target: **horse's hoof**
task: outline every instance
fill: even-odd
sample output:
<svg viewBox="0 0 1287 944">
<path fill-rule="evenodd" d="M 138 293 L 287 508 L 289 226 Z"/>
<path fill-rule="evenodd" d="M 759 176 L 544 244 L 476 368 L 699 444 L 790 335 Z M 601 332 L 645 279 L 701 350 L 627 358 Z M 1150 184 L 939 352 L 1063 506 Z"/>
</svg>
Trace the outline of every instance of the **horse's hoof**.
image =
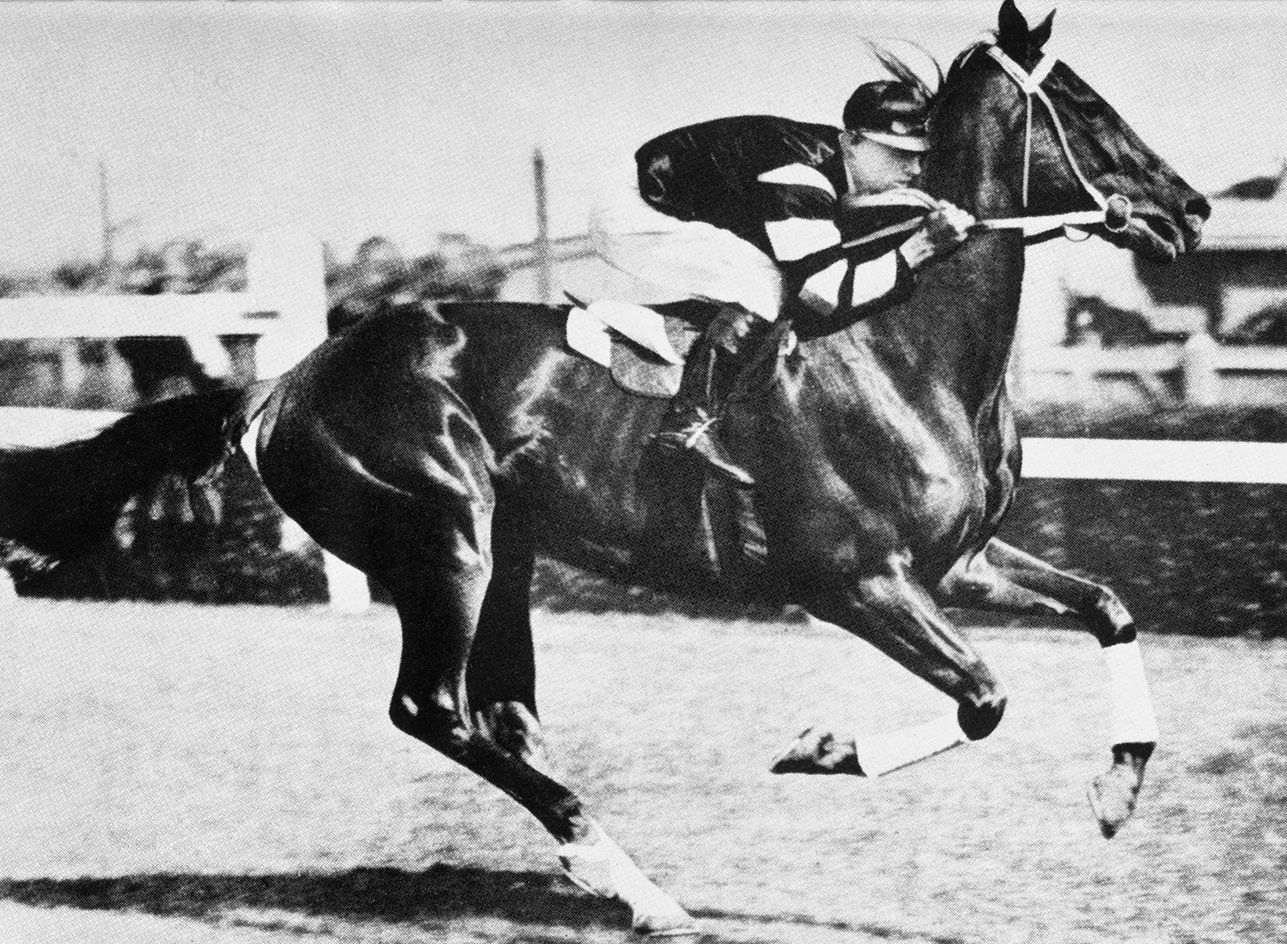
<svg viewBox="0 0 1287 944">
<path fill-rule="evenodd" d="M 693 918 L 677 905 L 672 909 L 668 908 L 643 915 L 637 914 L 632 921 L 632 931 L 638 935 L 654 938 L 697 937 L 702 933 Z"/>
<path fill-rule="evenodd" d="M 697 936 L 700 932 L 694 920 L 674 899 L 664 892 L 642 873 L 630 858 L 594 822 L 583 840 L 561 845 L 558 855 L 565 874 L 572 882 L 591 894 L 623 901 L 632 911 L 632 930 L 637 934 L 650 937 Z"/>
<path fill-rule="evenodd" d="M 1137 773 L 1125 765 L 1115 764 L 1110 770 L 1092 780 L 1087 789 L 1088 800 L 1105 838 L 1112 838 L 1131 817 L 1135 809 L 1141 781 Z"/>
<path fill-rule="evenodd" d="M 807 729 L 771 763 L 770 771 L 775 774 L 862 774 L 852 742 L 840 742 L 830 731 L 815 726 Z"/>
</svg>

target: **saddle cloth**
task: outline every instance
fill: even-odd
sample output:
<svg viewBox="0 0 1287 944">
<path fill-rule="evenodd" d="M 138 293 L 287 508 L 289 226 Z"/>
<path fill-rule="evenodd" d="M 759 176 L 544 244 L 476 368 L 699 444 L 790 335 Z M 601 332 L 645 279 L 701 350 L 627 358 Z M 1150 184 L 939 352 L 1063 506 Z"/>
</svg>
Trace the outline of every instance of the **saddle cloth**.
<svg viewBox="0 0 1287 944">
<path fill-rule="evenodd" d="M 701 333 L 689 322 L 634 303 L 606 300 L 583 305 L 574 305 L 567 315 L 566 340 L 571 349 L 611 370 L 615 381 L 625 390 L 643 396 L 666 399 L 674 398 L 680 388 L 686 355 Z"/>
</svg>

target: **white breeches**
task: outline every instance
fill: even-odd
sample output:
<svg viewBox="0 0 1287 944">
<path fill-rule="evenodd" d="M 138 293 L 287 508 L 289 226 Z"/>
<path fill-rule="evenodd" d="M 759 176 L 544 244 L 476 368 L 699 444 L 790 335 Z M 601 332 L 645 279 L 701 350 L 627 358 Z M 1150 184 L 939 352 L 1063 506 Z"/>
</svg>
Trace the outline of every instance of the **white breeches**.
<svg viewBox="0 0 1287 944">
<path fill-rule="evenodd" d="M 740 304 L 769 322 L 776 320 L 782 300 L 782 278 L 776 264 L 761 250 L 727 231 L 703 222 L 679 220 L 659 212 L 647 204 L 639 193 L 636 167 L 633 161 L 623 166 L 602 190 L 590 216 L 589 234 L 597 255 L 610 265 L 657 288 L 657 298 L 627 300 L 644 302 L 699 297 Z"/>
</svg>

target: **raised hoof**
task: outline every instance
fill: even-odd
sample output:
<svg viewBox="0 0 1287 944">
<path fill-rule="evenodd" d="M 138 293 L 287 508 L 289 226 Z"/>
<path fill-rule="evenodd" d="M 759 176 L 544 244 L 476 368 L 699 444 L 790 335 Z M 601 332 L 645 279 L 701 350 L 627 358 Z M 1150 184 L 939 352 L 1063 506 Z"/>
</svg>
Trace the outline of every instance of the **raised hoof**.
<svg viewBox="0 0 1287 944">
<path fill-rule="evenodd" d="M 773 774 L 840 774 L 863 775 L 857 759 L 853 743 L 840 741 L 828 730 L 816 726 L 808 728 L 771 763 L 770 769 Z"/>
<path fill-rule="evenodd" d="M 1094 778 L 1088 786 L 1087 793 L 1091 808 L 1098 821 L 1101 832 L 1105 838 L 1112 838 L 1130 818 L 1135 810 L 1142 780 L 1141 776 L 1127 764 L 1116 764 L 1105 773 Z"/>
</svg>

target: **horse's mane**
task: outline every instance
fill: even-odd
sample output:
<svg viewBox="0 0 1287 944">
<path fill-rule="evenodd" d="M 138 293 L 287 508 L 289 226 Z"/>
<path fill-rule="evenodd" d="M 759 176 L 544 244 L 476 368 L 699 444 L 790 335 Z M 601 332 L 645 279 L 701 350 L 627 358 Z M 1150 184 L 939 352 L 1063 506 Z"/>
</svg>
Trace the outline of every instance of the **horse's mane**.
<svg viewBox="0 0 1287 944">
<path fill-rule="evenodd" d="M 864 40 L 870 51 L 879 64 L 897 80 L 919 89 L 925 97 L 927 102 L 933 102 L 944 81 L 943 72 L 936 58 L 921 45 L 913 41 L 904 39 L 900 41 L 919 50 L 934 67 L 937 79 L 935 87 L 931 88 L 924 78 L 899 56 L 873 39 L 868 38 Z"/>
<path fill-rule="evenodd" d="M 949 69 L 944 85 L 951 84 L 970 59 L 978 52 L 996 43 L 996 35 L 994 31 L 990 31 L 963 49 L 954 59 Z"/>
<path fill-rule="evenodd" d="M 951 88 L 964 68 L 976 53 L 995 43 L 996 39 L 995 31 L 989 31 L 977 40 L 966 47 L 955 57 L 949 68 L 946 76 L 940 84 L 938 92 L 931 101 L 930 116 L 931 123 L 946 98 L 944 93 Z"/>
<path fill-rule="evenodd" d="M 920 89 L 929 104 L 931 119 L 942 102 L 946 89 L 951 86 L 964 67 L 974 54 L 996 42 L 996 31 L 987 31 L 960 52 L 953 60 L 945 76 L 936 58 L 920 45 L 909 40 L 900 40 L 920 50 L 933 65 L 937 74 L 937 85 L 933 88 L 905 61 L 895 53 L 871 39 L 864 40 L 872 54 L 886 71 L 896 79 Z"/>
</svg>

